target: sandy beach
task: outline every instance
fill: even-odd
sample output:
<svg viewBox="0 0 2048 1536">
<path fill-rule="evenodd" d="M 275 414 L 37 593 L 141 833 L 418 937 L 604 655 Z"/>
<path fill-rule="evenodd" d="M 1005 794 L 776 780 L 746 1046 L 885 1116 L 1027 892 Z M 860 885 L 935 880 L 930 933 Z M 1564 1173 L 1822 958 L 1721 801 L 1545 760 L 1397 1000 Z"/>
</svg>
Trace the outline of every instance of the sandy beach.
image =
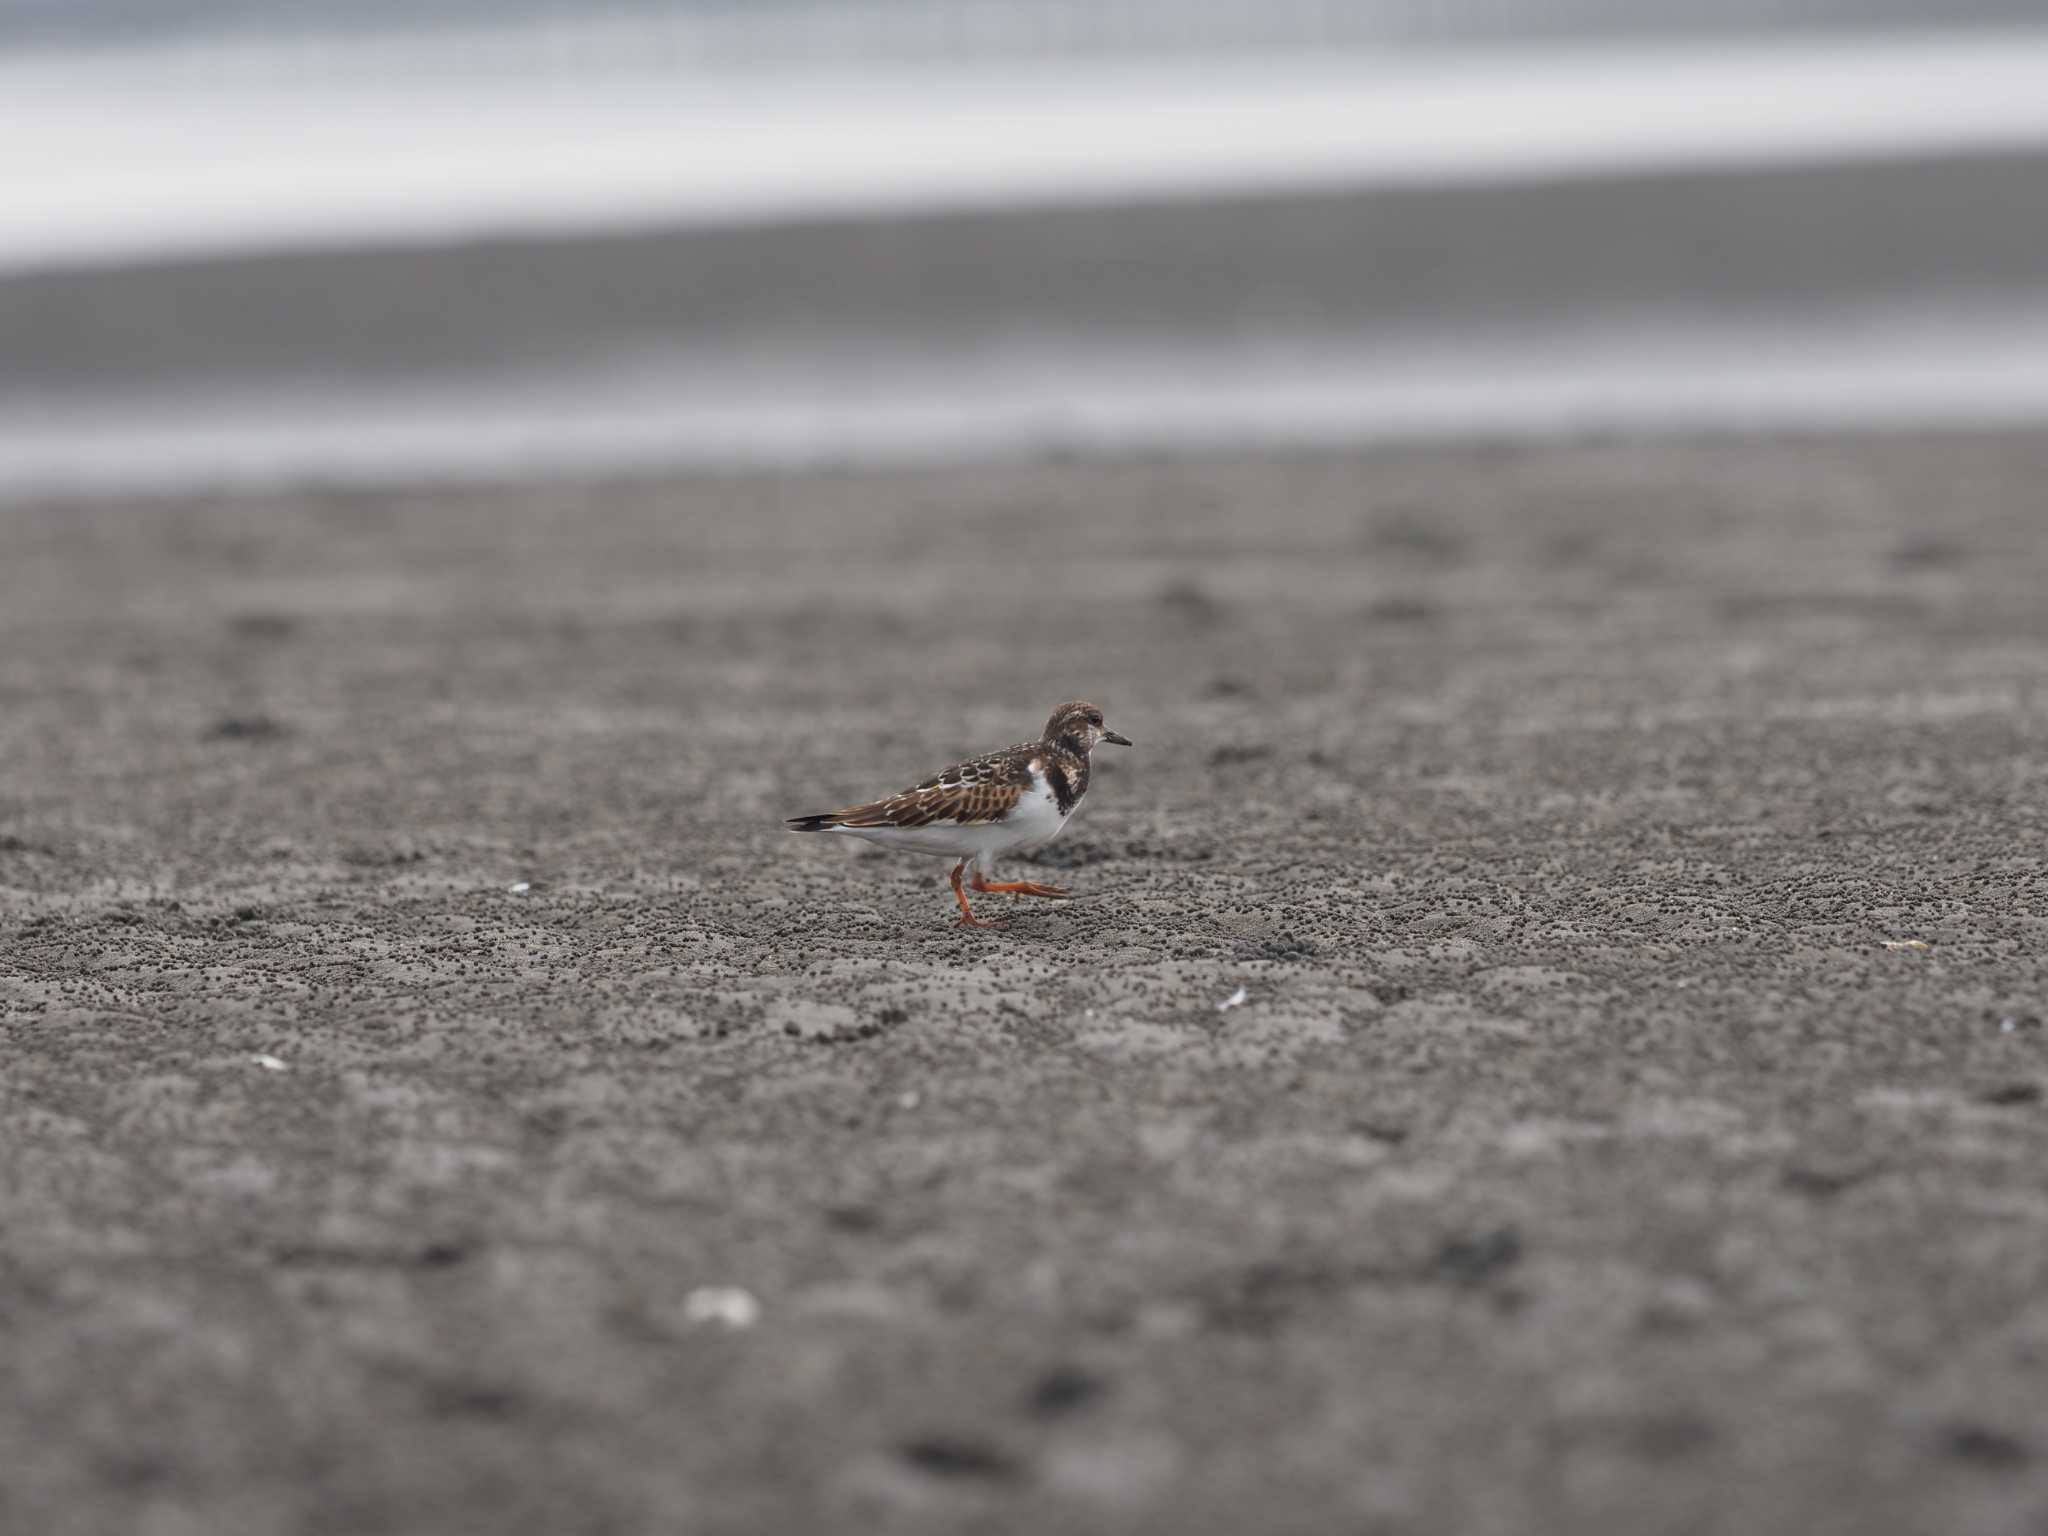
<svg viewBox="0 0 2048 1536">
<path fill-rule="evenodd" d="M 0 1526 L 39 1533 L 964 1531 L 2017 1532 L 2048 1511 L 2048 1030 L 2046 437 L 2016 434 L 1481 446 L 56 504 L 0 507 L 0 1460 Z M 1096 698 L 1131 737 L 1038 870 L 1083 893 L 984 933 L 952 928 L 942 864 L 781 832 L 779 818 L 908 784 L 958 755 L 1022 737 L 1069 695 Z"/>
</svg>

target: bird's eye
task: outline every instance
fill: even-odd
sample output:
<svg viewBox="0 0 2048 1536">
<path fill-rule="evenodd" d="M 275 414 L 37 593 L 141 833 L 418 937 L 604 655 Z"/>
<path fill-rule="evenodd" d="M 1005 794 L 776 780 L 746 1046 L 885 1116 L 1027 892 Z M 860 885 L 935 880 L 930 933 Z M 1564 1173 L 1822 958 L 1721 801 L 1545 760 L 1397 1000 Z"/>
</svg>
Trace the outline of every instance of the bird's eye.
<svg viewBox="0 0 2048 1536">
<path fill-rule="evenodd" d="M 1089 723 L 1095 725 L 1099 725 L 1103 723 L 1103 715 L 1099 712 L 1091 711 L 1087 717 Z"/>
</svg>

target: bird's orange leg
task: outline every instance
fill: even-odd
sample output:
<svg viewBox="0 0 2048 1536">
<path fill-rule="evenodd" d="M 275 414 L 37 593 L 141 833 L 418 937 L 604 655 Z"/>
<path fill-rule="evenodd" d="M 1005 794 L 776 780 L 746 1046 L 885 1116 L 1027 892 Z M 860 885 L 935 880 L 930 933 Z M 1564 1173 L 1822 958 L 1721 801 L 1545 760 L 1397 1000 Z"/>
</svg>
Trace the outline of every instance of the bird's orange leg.
<svg viewBox="0 0 2048 1536">
<path fill-rule="evenodd" d="M 997 922 L 976 917 L 972 911 L 962 886 L 962 874 L 967 861 L 963 859 L 951 872 L 950 883 L 961 910 L 960 927 L 989 927 L 998 926 Z M 977 874 L 974 887 L 978 890 L 984 889 Z"/>
<path fill-rule="evenodd" d="M 1072 895 L 1066 888 L 1027 881 L 999 882 L 986 882 L 977 870 L 972 881 L 972 889 L 978 893 L 1005 893 L 1026 895 L 1051 899 L 1067 899 Z"/>
</svg>

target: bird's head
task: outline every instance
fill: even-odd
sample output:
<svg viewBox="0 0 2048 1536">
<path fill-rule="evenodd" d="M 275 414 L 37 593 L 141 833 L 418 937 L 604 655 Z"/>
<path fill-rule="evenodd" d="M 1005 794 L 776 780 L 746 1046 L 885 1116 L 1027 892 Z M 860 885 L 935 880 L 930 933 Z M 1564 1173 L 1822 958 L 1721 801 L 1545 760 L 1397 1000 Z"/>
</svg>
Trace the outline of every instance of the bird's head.
<svg viewBox="0 0 2048 1536">
<path fill-rule="evenodd" d="M 1064 704 L 1054 711 L 1047 724 L 1043 739 L 1048 742 L 1064 742 L 1074 751 L 1085 757 L 1100 741 L 1122 746 L 1132 746 L 1130 739 L 1105 727 L 1103 711 L 1098 707 L 1083 700 Z"/>
</svg>

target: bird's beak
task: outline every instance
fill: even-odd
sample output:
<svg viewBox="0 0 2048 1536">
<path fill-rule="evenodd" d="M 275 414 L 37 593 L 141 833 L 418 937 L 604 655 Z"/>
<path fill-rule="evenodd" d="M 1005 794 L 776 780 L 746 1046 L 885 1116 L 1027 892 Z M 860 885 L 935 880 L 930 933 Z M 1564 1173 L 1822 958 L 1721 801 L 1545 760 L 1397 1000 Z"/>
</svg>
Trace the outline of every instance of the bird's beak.
<svg viewBox="0 0 2048 1536">
<path fill-rule="evenodd" d="M 1109 743 L 1127 747 L 1133 744 L 1128 738 L 1115 731 L 1105 729 L 1102 733 L 1101 739 Z"/>
</svg>

